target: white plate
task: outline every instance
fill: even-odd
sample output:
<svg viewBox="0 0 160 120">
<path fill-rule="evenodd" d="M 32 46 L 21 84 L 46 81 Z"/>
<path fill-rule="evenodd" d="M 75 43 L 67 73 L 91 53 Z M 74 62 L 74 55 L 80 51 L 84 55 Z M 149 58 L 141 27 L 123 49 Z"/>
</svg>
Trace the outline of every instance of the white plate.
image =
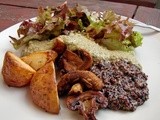
<svg viewBox="0 0 160 120">
<path fill-rule="evenodd" d="M 160 33 L 154 31 L 149 29 L 136 27 L 135 30 L 136 30 L 140 32 L 144 35 L 143 46 L 136 49 L 136 53 L 137 57 L 143 68 L 143 71 L 149 76 L 148 78 L 149 96 L 149 100 L 145 102 L 142 106 L 138 107 L 136 111 L 132 112 L 127 112 L 107 110 L 100 110 L 96 115 L 98 120 L 160 120 Z M 17 88 L 9 87 L 4 83 L 1 73 L 0 76 L 0 120 L 82 120 L 82 117 L 75 112 L 69 111 L 65 106 L 62 100 L 61 103 L 61 108 L 60 113 L 59 115 L 55 115 L 47 113 L 40 109 L 36 106 L 33 104 L 28 91 L 28 87 L 22 88 Z M 10 38 L 7 36 L 17 36 L 16 30 L 18 29 L 19 25 L 20 24 L 16 24 L 0 33 L 0 69 L 2 66 L 3 60 L 5 52 L 9 50 L 13 52 L 16 52 L 10 43 Z M 135 22 L 139 21 L 133 20 L 131 21 Z"/>
</svg>

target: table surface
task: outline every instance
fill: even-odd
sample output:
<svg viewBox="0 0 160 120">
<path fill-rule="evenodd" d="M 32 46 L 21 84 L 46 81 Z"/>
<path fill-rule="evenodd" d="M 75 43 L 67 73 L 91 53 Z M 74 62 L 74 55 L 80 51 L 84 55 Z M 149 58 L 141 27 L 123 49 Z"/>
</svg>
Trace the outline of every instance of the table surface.
<svg viewBox="0 0 160 120">
<path fill-rule="evenodd" d="M 147 24 L 149 24 L 153 25 L 157 27 L 160 27 L 160 11 L 159 9 L 146 7 L 139 6 L 128 4 L 123 3 L 111 2 L 100 0 L 67 0 L 69 6 L 73 6 L 77 3 L 86 6 L 91 10 L 100 11 L 108 10 L 112 10 L 116 12 L 117 14 L 125 16 L 138 20 Z M 40 6 L 44 6 L 42 7 L 49 6 L 55 6 L 59 5 L 65 1 L 65 0 L 21 0 L 0 0 L 0 31 L 2 31 L 10 26 L 11 26 L 21 21 L 37 16 L 37 8 Z"/>
</svg>

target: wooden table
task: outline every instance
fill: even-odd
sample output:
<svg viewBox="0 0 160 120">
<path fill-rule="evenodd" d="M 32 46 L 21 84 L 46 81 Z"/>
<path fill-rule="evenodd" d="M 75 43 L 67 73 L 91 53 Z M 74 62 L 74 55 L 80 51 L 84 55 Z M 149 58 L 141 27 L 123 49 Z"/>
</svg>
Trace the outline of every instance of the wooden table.
<svg viewBox="0 0 160 120">
<path fill-rule="evenodd" d="M 116 2 L 125 3 L 132 4 L 140 6 L 153 7 L 155 7 L 158 0 L 103 0 L 105 1 L 109 1 Z"/>
<path fill-rule="evenodd" d="M 4 29 L 26 19 L 32 18 L 33 17 L 37 15 L 37 10 L 38 6 L 44 6 L 42 7 L 49 6 L 55 6 L 59 5 L 65 1 L 66 0 L 13 0 L 0 0 L 0 31 L 4 30 Z M 112 10 L 116 12 L 118 14 L 139 20 L 148 24 L 155 25 L 153 26 L 160 27 L 160 10 L 158 9 L 151 8 L 145 7 L 139 7 L 135 5 L 121 3 L 117 3 L 105 1 L 97 0 L 67 0 L 69 6 L 74 6 L 77 2 L 88 7 L 90 10 L 101 11 L 108 10 Z"/>
</svg>

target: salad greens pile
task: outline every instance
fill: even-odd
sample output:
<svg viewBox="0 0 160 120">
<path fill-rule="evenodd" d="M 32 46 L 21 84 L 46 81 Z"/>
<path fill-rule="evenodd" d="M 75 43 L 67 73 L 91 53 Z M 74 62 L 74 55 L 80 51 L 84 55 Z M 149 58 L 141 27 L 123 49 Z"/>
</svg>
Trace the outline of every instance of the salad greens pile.
<svg viewBox="0 0 160 120">
<path fill-rule="evenodd" d="M 83 34 L 91 38 L 97 43 L 103 46 L 107 47 L 107 49 L 114 50 L 118 50 L 129 51 L 141 45 L 143 37 L 142 36 L 139 32 L 133 31 L 133 23 L 129 22 L 128 18 L 126 19 L 121 19 L 121 16 L 119 16 L 112 11 L 107 11 L 102 14 L 100 11 L 100 13 L 96 12 L 91 12 L 85 7 L 77 4 L 74 8 L 69 8 L 66 1 L 62 5 L 55 8 L 48 8 L 50 7 L 45 8 L 39 7 L 38 12 L 38 16 L 37 16 L 35 21 L 30 20 L 24 21 L 22 23 L 17 31 L 19 38 L 19 39 L 14 38 L 10 36 L 11 40 L 12 39 L 11 43 L 12 43 L 15 49 L 19 49 L 21 46 L 26 45 L 29 41 L 33 40 L 37 40 L 41 41 L 46 40 L 50 40 L 60 35 L 67 35 L 71 32 L 78 32 Z"/>
</svg>

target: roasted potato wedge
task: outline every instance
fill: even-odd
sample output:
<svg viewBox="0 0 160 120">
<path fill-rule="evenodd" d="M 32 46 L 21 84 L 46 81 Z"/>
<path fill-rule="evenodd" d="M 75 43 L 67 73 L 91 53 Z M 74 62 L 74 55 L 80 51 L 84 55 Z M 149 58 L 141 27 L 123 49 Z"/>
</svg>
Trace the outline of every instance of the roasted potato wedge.
<svg viewBox="0 0 160 120">
<path fill-rule="evenodd" d="M 46 111 L 51 113 L 58 114 L 60 109 L 59 100 L 57 89 L 57 85 L 56 81 L 55 70 L 54 63 L 51 61 L 37 71 L 34 75 L 31 81 L 30 88 L 31 96 L 33 100 L 34 103 L 38 106 L 42 108 Z"/>
<path fill-rule="evenodd" d="M 37 70 L 43 66 L 47 63 L 51 61 L 54 61 L 56 59 L 57 55 L 57 53 L 55 51 L 51 50 L 46 50 L 48 51 L 43 51 L 35 52 L 23 57 L 20 58 L 34 69 Z"/>
<path fill-rule="evenodd" d="M 30 81 L 33 75 L 36 71 L 34 69 L 24 62 L 18 57 L 11 52 L 7 51 L 5 55 L 2 69 L 2 73 L 4 80 L 5 81 L 7 85 L 15 87 L 21 87 L 27 85 Z"/>
</svg>

